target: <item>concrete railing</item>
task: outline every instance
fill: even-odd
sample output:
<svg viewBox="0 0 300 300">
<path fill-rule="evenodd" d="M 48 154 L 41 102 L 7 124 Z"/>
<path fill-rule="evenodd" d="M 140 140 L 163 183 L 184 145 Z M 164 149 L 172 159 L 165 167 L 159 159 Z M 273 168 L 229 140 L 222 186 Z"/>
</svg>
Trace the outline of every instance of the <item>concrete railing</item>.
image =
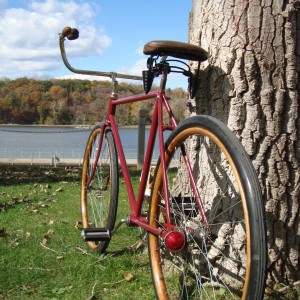
<svg viewBox="0 0 300 300">
<path fill-rule="evenodd" d="M 67 151 L 59 150 L 52 150 L 50 149 L 47 151 L 36 149 L 7 149 L 9 148 L 3 149 L 3 147 L 0 151 L 0 165 L 30 165 L 53 166 L 81 166 L 83 161 L 83 152 L 73 149 Z M 137 155 L 137 150 L 133 149 L 126 149 L 125 154 L 127 161 L 128 165 L 132 166 L 136 166 L 138 164 Z M 158 157 L 158 153 L 154 153 L 152 158 L 156 161 Z"/>
</svg>

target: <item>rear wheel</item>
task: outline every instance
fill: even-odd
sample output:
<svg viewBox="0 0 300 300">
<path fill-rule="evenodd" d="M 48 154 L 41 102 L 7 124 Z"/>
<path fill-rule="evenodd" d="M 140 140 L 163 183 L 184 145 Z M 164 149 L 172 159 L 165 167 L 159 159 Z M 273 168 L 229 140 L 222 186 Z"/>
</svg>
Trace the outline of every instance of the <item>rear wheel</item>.
<svg viewBox="0 0 300 300">
<path fill-rule="evenodd" d="M 102 146 L 100 152 L 99 159 L 97 159 L 101 129 L 101 125 L 97 125 L 92 131 L 88 140 L 83 161 L 81 193 L 81 213 L 83 229 L 92 228 L 105 228 L 111 231 L 113 230 L 115 223 L 117 210 L 119 181 L 118 172 L 118 161 L 116 149 L 112 133 L 110 129 L 106 129 L 103 139 Z M 104 252 L 108 246 L 110 240 L 105 240 L 107 241 L 87 242 L 89 247 L 99 252 Z"/>
<path fill-rule="evenodd" d="M 266 252 L 263 206 L 259 183 L 252 165 L 241 144 L 233 134 L 224 124 L 212 117 L 197 116 L 186 120 L 179 125 L 166 142 L 165 153 L 169 194 L 169 199 L 163 199 L 162 168 L 159 161 L 153 184 L 151 203 L 149 213 L 149 225 L 165 230 L 166 214 L 165 204 L 168 200 L 170 204 L 170 215 L 172 223 L 179 230 L 184 233 L 186 243 L 183 249 L 179 251 L 172 251 L 167 248 L 162 238 L 149 233 L 149 254 L 154 285 L 156 293 L 158 299 L 262 299 L 264 291 Z M 208 225 L 204 225 L 201 215 L 201 210 L 195 199 L 195 192 L 192 188 L 186 165 L 183 161 L 182 144 L 190 162 L 192 175 L 196 184 Z"/>
</svg>

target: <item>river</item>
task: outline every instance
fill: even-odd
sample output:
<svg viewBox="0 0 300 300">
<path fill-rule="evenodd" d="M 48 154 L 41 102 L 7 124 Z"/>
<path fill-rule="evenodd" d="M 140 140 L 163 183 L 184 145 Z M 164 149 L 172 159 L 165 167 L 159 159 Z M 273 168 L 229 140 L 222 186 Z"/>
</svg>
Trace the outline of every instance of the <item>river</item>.
<svg viewBox="0 0 300 300">
<path fill-rule="evenodd" d="M 62 127 L 56 126 L 52 127 L 36 126 L 15 126 L 0 126 L 0 159 L 8 159 L 13 160 L 17 158 L 25 158 L 29 159 L 36 158 L 51 158 L 55 156 L 61 158 L 81 159 L 83 157 L 84 151 L 91 129 L 84 129 L 72 127 Z M 138 141 L 138 128 L 120 128 L 119 130 L 126 158 L 131 158 L 136 159 L 137 155 Z M 149 133 L 149 129 L 146 129 L 145 136 L 147 141 Z M 157 156 L 158 150 L 156 150 L 155 156 Z"/>
</svg>

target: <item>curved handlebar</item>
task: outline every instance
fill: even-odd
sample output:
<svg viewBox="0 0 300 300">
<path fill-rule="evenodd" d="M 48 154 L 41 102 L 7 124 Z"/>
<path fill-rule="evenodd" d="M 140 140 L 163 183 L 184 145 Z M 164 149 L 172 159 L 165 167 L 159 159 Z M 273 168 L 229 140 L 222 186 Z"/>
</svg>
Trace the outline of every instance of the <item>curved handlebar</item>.
<svg viewBox="0 0 300 300">
<path fill-rule="evenodd" d="M 59 42 L 62 59 L 65 65 L 71 72 L 79 74 L 88 75 L 100 76 L 109 77 L 114 79 L 116 78 L 120 78 L 136 80 L 143 80 L 143 77 L 141 76 L 125 74 L 113 72 L 106 72 L 98 71 L 84 70 L 76 69 L 71 66 L 67 59 L 64 45 L 65 37 L 69 40 L 74 40 L 78 38 L 79 37 L 79 33 L 78 29 L 69 27 L 65 27 L 59 35 Z"/>
</svg>

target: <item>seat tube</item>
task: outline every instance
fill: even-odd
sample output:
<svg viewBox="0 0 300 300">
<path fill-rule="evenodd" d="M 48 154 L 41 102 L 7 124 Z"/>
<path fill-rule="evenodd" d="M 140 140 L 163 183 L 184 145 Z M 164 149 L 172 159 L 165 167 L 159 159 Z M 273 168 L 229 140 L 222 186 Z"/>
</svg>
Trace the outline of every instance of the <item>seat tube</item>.
<svg viewBox="0 0 300 300">
<path fill-rule="evenodd" d="M 166 173 L 167 173 L 165 161 L 164 145 L 163 128 L 163 95 L 165 91 L 166 81 L 167 83 L 167 77 L 169 69 L 169 65 L 165 63 L 162 76 L 160 84 L 160 90 L 158 102 L 158 130 L 159 146 L 161 163 L 163 176 L 162 175 L 163 181 L 163 194 L 165 199 L 166 217 L 167 224 L 170 225 L 171 224 L 170 213 L 169 195 L 167 177 Z"/>
</svg>

